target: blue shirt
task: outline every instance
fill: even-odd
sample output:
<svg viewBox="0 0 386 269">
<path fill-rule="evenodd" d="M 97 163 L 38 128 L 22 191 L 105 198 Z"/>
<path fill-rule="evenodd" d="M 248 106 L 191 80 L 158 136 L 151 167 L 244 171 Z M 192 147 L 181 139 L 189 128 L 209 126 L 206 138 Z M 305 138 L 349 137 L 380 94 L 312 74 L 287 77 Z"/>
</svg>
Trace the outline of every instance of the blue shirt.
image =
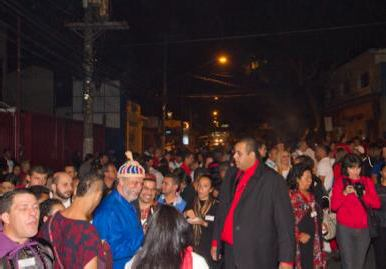
<svg viewBox="0 0 386 269">
<path fill-rule="evenodd" d="M 173 203 L 174 204 L 169 204 L 173 206 L 181 213 L 183 212 L 186 206 L 186 201 L 183 199 L 182 199 L 180 195 L 178 195 Z M 167 203 L 165 199 L 163 194 L 159 197 L 158 202 L 158 203 L 163 204 L 167 204 Z"/>
<path fill-rule="evenodd" d="M 96 228 L 102 240 L 106 240 L 110 246 L 113 258 L 113 269 L 123 269 L 125 265 L 136 253 L 142 244 L 144 236 L 141 224 L 139 220 L 134 206 L 130 203 L 122 196 L 121 196 L 117 190 L 113 190 L 107 197 L 105 197 L 94 213 L 93 224 Z"/>
</svg>

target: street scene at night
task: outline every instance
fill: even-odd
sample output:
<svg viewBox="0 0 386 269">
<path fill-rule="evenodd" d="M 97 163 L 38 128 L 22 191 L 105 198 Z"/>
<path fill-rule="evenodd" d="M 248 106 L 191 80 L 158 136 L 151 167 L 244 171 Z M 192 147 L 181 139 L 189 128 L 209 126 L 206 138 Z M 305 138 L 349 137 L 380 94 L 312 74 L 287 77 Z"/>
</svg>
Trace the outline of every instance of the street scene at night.
<svg viewBox="0 0 386 269">
<path fill-rule="evenodd" d="M 117 269 L 386 269 L 386 2 L 349 0 L 331 1 L 245 0 L 235 1 L 65 0 L 0 0 L 0 268 Z"/>
</svg>

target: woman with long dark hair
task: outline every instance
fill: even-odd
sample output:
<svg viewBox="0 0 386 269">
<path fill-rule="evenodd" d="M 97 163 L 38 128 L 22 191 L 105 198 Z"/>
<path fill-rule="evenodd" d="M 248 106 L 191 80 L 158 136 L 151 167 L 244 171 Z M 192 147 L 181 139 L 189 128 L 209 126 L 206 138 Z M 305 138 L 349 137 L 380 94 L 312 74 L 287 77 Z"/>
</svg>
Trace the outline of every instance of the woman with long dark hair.
<svg viewBox="0 0 386 269">
<path fill-rule="evenodd" d="M 206 261 L 210 264 L 212 263 L 210 252 L 215 218 L 216 208 L 217 210 L 218 201 L 214 199 L 212 195 L 214 188 L 212 180 L 209 175 L 202 175 L 197 182 L 197 193 L 193 203 L 191 205 L 187 205 L 184 215 L 188 218 L 188 222 L 192 225 L 193 229 L 194 249 L 197 253 L 205 257 Z"/>
<path fill-rule="evenodd" d="M 150 221 L 148 230 L 143 247 L 138 252 L 129 263 L 126 264 L 125 269 L 206 269 L 208 268 L 204 258 L 193 252 L 191 246 L 193 242 L 191 227 L 182 214 L 179 213 L 174 207 L 166 205 L 161 205 L 157 211 L 153 215 Z"/>
<path fill-rule="evenodd" d="M 360 157 L 354 154 L 347 154 L 342 161 L 342 176 L 335 179 L 334 185 L 332 191 L 331 206 L 332 210 L 337 212 L 337 240 L 339 245 L 341 256 L 343 269 L 353 269 L 364 268 L 366 254 L 370 244 L 370 236 L 368 226 L 368 216 L 367 212 L 368 208 L 380 208 L 380 200 L 376 193 L 373 181 L 367 177 L 361 176 L 362 161 Z"/>
<path fill-rule="evenodd" d="M 295 219 L 296 252 L 296 259 L 295 263 L 297 269 L 316 269 L 326 268 L 326 260 L 322 250 L 323 244 L 321 230 L 321 210 L 315 200 L 315 195 L 309 190 L 313 181 L 310 167 L 306 164 L 300 163 L 293 166 L 288 176 L 288 184 L 290 189 L 289 194 L 294 213 Z"/>
</svg>

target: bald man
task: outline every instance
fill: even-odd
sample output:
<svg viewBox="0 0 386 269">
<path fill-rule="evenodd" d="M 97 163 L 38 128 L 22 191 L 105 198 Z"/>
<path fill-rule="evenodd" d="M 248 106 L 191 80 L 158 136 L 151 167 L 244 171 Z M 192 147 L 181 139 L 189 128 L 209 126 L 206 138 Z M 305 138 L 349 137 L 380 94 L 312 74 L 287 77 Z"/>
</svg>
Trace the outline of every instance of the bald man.
<svg viewBox="0 0 386 269">
<path fill-rule="evenodd" d="M 71 204 L 73 192 L 72 181 L 73 181 L 72 177 L 65 172 L 58 172 L 54 174 L 53 178 L 53 182 L 51 186 L 52 196 L 52 198 L 55 198 L 60 200 L 66 209 L 67 208 L 71 205 Z"/>
</svg>

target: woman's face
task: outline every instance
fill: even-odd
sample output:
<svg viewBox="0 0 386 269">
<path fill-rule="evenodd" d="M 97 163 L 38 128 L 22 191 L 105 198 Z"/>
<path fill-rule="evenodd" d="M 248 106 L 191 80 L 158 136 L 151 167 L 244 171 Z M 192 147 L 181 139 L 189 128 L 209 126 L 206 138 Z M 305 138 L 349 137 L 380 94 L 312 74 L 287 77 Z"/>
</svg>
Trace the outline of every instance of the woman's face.
<svg viewBox="0 0 386 269">
<path fill-rule="evenodd" d="M 285 151 L 284 151 L 281 156 L 281 164 L 284 165 L 289 165 L 290 163 L 290 156 L 289 152 Z"/>
<path fill-rule="evenodd" d="M 359 179 L 360 177 L 361 169 L 362 168 L 358 166 L 354 166 L 352 167 L 348 167 L 347 169 L 348 177 L 351 179 Z"/>
<path fill-rule="evenodd" d="M 383 168 L 380 173 L 381 173 L 382 180 L 386 180 L 386 166 L 384 167 Z"/>
<path fill-rule="evenodd" d="M 312 183 L 312 175 L 310 170 L 305 170 L 307 171 L 304 171 L 302 176 L 297 180 L 298 184 L 298 189 L 301 191 L 307 191 L 310 187 Z"/>
<path fill-rule="evenodd" d="M 204 200 L 208 199 L 208 198 L 213 189 L 210 178 L 204 177 L 200 178 L 200 179 L 198 183 L 197 190 L 198 196 L 200 200 Z"/>
</svg>

